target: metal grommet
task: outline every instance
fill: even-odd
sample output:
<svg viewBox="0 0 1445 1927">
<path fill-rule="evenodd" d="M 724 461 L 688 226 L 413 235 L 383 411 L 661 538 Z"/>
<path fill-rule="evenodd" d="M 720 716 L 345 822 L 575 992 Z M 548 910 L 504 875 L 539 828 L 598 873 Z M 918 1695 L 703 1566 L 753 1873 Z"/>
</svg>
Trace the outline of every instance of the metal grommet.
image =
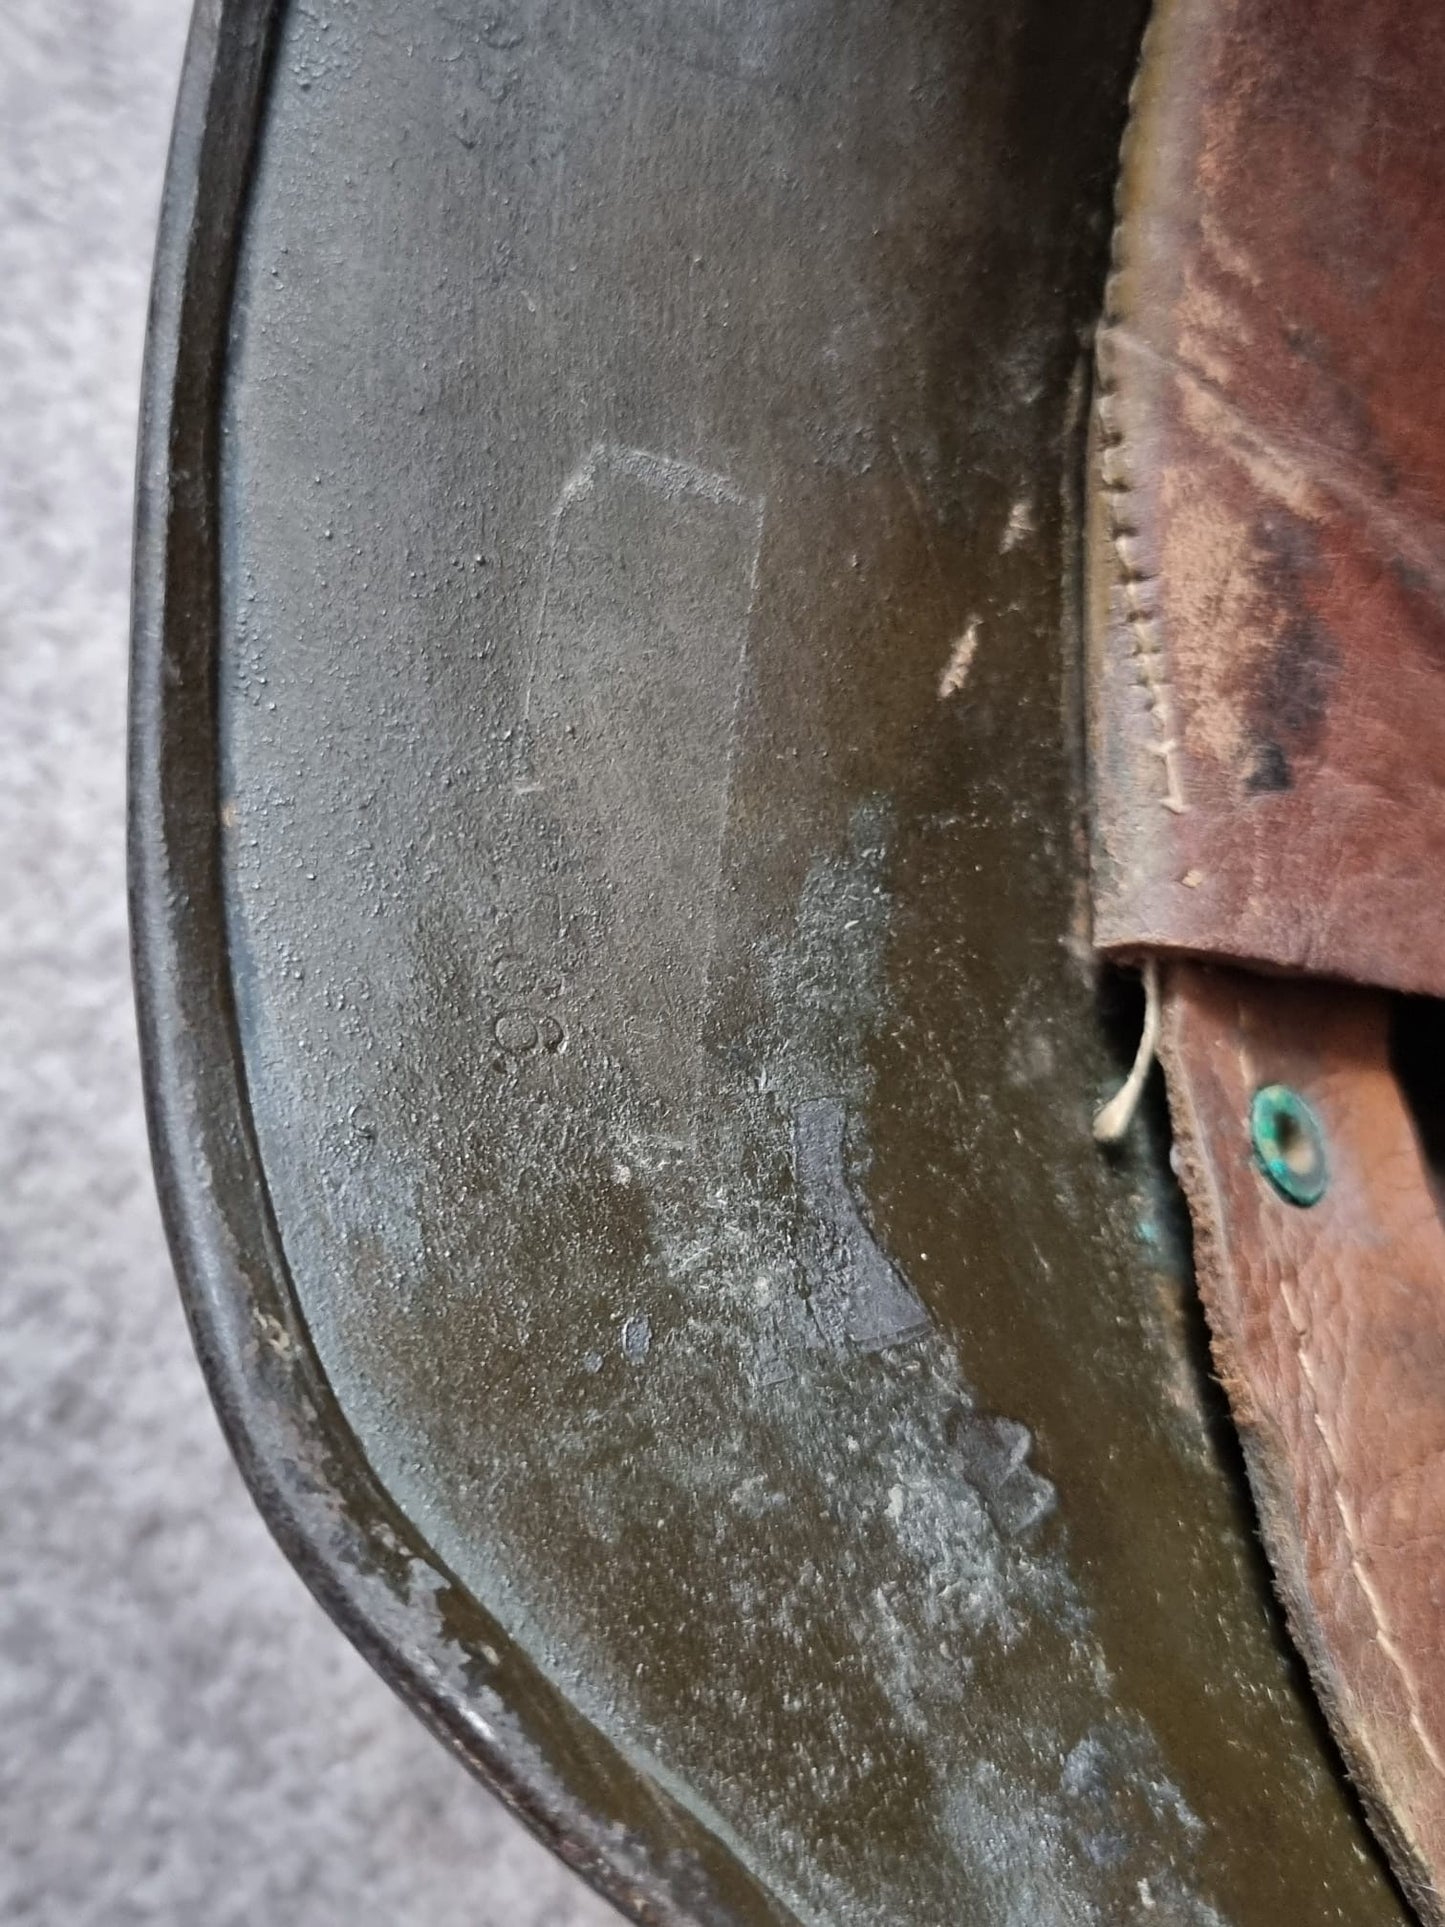
<svg viewBox="0 0 1445 1927">
<path fill-rule="evenodd" d="M 1300 1094 L 1286 1085 L 1272 1084 L 1259 1089 L 1251 1102 L 1250 1123 L 1255 1158 L 1276 1191 L 1289 1202 L 1304 1207 L 1312 1206 L 1323 1196 L 1329 1181 L 1323 1129 L 1311 1106 Z"/>
</svg>

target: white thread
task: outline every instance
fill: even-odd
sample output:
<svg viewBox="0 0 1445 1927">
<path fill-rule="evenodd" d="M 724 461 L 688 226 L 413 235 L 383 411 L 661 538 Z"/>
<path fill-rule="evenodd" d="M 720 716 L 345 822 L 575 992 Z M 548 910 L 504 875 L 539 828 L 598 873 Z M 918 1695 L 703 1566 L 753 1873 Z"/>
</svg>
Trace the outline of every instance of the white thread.
<svg viewBox="0 0 1445 1927">
<path fill-rule="evenodd" d="M 1134 1119 L 1157 1052 L 1161 1015 L 1159 968 L 1156 958 L 1148 958 L 1142 966 L 1145 1006 L 1144 1024 L 1134 1063 L 1124 1085 L 1096 1114 L 1093 1125 L 1093 1136 L 1100 1144 L 1115 1144 L 1121 1141 Z"/>
</svg>

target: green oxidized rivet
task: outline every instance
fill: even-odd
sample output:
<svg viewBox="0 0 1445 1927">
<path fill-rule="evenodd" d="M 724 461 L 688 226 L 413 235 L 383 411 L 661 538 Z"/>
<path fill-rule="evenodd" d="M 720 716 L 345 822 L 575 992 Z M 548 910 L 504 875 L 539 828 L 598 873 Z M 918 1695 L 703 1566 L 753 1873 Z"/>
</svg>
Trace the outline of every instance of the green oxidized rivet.
<svg viewBox="0 0 1445 1927">
<path fill-rule="evenodd" d="M 1323 1130 L 1313 1110 L 1303 1097 L 1286 1085 L 1273 1084 L 1259 1089 L 1252 1100 L 1250 1118 L 1253 1146 L 1260 1167 L 1281 1196 L 1300 1207 L 1312 1206 L 1323 1196 L 1329 1182 Z"/>
</svg>

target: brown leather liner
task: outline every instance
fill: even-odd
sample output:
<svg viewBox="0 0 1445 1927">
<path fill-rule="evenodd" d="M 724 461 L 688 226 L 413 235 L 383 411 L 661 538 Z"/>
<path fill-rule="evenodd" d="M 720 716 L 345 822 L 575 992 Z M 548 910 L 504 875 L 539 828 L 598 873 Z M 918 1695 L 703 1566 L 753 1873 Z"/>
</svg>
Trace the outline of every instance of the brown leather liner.
<svg viewBox="0 0 1445 1927">
<path fill-rule="evenodd" d="M 1419 0 L 1157 0 L 1135 89 L 1098 367 L 1089 506 L 1089 617 L 1095 942 L 1118 955 L 1169 955 L 1163 1044 L 1181 1171 L 1198 1234 L 1198 1274 L 1280 1589 L 1330 1720 L 1398 1873 L 1431 1920 L 1445 1919 L 1445 1238 L 1389 1052 L 1383 991 L 1285 980 L 1282 973 L 1445 996 L 1445 37 L 1445 9 Z M 1298 1090 L 1324 1119 L 1332 1178 L 1322 1200 L 1304 1209 L 1276 1193 L 1254 1160 L 1248 1115 L 1255 1090 L 1276 1081 Z"/>
<path fill-rule="evenodd" d="M 1445 1238 L 1412 1123 L 1388 1058 L 1388 998 L 1367 990 L 1266 980 L 1240 971 L 1180 963 L 1166 971 L 1162 1039 L 1180 1172 L 1195 1222 L 1199 1280 L 1212 1326 L 1215 1359 L 1241 1429 L 1262 1527 L 1289 1618 L 1351 1770 L 1412 1900 L 1431 1921 L 1445 1920 L 1445 1664 Z M 1323 1125 L 1330 1178 L 1324 1197 L 1306 1209 L 1286 1201 L 1267 1181 L 1253 1154 L 1248 1113 L 1254 1092 L 1279 1082 L 1303 1095 Z"/>
<path fill-rule="evenodd" d="M 1420 0 L 1161 0 L 1150 30 L 1125 152 L 1115 264 L 1099 348 L 1098 475 L 1092 548 L 1096 942 L 1112 952 L 1181 951 L 1445 996 L 1445 255 L 1445 8 Z"/>
</svg>

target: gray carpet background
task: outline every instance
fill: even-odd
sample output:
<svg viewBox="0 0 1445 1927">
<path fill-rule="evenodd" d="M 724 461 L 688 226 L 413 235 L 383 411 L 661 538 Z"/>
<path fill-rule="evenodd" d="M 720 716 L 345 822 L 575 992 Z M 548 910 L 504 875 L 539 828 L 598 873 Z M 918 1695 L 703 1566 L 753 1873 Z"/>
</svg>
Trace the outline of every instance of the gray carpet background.
<svg viewBox="0 0 1445 1927">
<path fill-rule="evenodd" d="M 224 1450 L 188 1343 L 157 1221 L 140 1108 L 123 890 L 123 743 L 129 530 L 136 403 L 154 221 L 186 18 L 187 0 L 0 0 L 0 1306 L 0 1922 L 15 1927 L 601 1927 L 618 1919 L 541 1849 L 413 1721 L 320 1614 L 266 1535 Z"/>
</svg>

